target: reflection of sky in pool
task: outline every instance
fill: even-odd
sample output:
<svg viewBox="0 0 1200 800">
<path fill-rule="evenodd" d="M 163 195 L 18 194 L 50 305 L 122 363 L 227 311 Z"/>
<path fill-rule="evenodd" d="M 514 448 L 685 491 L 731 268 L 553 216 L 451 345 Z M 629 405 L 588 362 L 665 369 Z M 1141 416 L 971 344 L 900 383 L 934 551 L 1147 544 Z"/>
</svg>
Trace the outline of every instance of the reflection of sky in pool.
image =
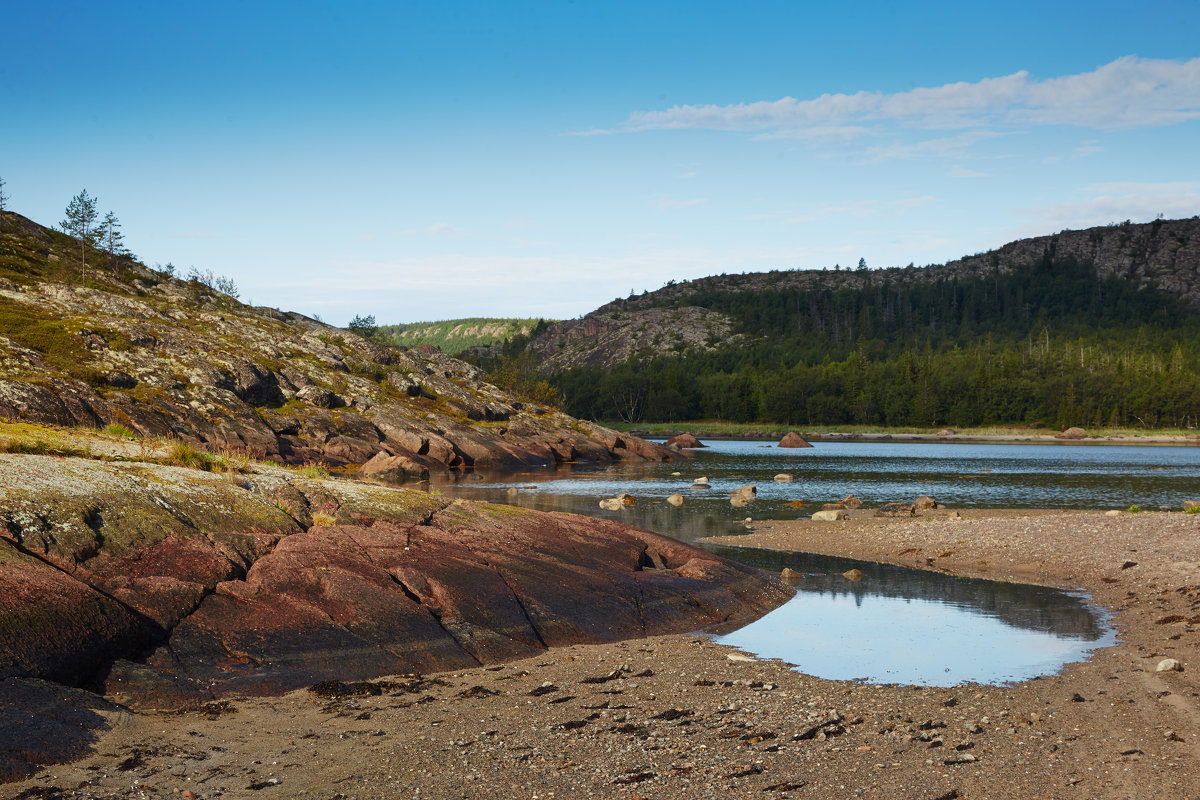
<svg viewBox="0 0 1200 800">
<path fill-rule="evenodd" d="M 1066 663 L 1083 659 L 1089 649 L 1112 644 L 1115 637 L 1111 631 L 1097 641 L 1015 627 L 970 608 L 935 601 L 868 594 L 861 596 L 800 591 L 791 601 L 750 625 L 718 638 L 720 642 L 766 658 L 778 658 L 795 665 L 802 672 L 829 679 L 848 680 L 863 678 L 870 682 L 948 686 L 966 682 L 1007 683 L 1055 673 Z"/>
</svg>

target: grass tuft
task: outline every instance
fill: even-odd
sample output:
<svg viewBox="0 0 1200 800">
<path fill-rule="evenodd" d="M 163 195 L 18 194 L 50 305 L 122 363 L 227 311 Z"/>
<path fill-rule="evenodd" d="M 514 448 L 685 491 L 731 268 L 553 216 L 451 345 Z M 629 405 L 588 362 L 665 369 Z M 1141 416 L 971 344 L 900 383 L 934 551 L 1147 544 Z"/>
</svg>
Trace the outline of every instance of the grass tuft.
<svg viewBox="0 0 1200 800">
<path fill-rule="evenodd" d="M 138 434 L 129 428 L 119 423 L 114 423 L 106 426 L 102 431 L 106 434 L 132 440 L 136 440 L 140 438 Z"/>
</svg>

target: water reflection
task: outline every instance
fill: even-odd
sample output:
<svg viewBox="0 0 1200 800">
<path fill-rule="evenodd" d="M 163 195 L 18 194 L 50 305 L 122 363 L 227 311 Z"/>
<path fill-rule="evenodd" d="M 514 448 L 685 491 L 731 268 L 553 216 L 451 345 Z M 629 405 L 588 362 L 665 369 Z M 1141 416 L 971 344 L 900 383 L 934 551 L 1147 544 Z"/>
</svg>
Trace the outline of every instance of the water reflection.
<svg viewBox="0 0 1200 800">
<path fill-rule="evenodd" d="M 801 594 L 846 597 L 859 608 L 871 597 L 944 603 L 975 615 L 996 619 L 1014 628 L 1037 631 L 1093 642 L 1106 636 L 1108 628 L 1098 617 L 1095 609 L 1081 596 L 1048 587 L 954 576 L 936 572 L 807 553 L 793 553 L 760 549 L 710 546 L 710 550 L 723 556 L 773 572 L 780 572 L 786 567 L 805 576 L 792 584 Z M 864 574 L 860 581 L 848 580 L 842 573 L 856 568 Z"/>
</svg>

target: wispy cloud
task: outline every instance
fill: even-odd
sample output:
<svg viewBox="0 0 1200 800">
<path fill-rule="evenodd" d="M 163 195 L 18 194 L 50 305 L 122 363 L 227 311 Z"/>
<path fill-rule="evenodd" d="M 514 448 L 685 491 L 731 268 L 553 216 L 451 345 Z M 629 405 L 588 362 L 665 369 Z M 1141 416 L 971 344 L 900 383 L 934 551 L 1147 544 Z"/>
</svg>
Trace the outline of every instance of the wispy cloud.
<svg viewBox="0 0 1200 800">
<path fill-rule="evenodd" d="M 189 240 L 206 240 L 222 238 L 221 234 L 214 232 L 194 231 L 192 232 L 180 232 L 169 234 L 167 238 Z"/>
<path fill-rule="evenodd" d="M 991 177 L 989 174 L 968 169 L 961 166 L 954 166 L 947 174 L 948 177 L 964 179 Z"/>
<path fill-rule="evenodd" d="M 424 228 L 416 228 L 406 229 L 399 231 L 399 235 L 406 236 L 426 236 L 433 237 L 455 235 L 466 233 L 466 229 L 460 228 L 445 222 L 439 222 Z"/>
<path fill-rule="evenodd" d="M 865 199 L 839 203 L 819 203 L 802 212 L 782 219 L 787 224 L 807 224 L 837 218 L 866 218 L 880 216 L 897 217 L 902 216 L 910 209 L 916 208 L 938 202 L 938 198 L 926 195 L 887 200 Z M 759 219 L 769 219 L 772 215 L 755 215 Z"/>
<path fill-rule="evenodd" d="M 704 204 L 709 202 L 709 198 L 694 198 L 682 200 L 666 197 L 659 197 L 657 204 L 657 208 L 661 210 L 670 210 L 686 208 Z"/>
<path fill-rule="evenodd" d="M 1200 118 L 1200 58 L 1182 61 L 1125 56 L 1087 73 L 1040 79 L 1023 70 L 1010 75 L 888 93 L 861 91 L 854 94 L 827 94 L 811 99 L 792 98 L 727 105 L 682 105 L 663 110 L 634 112 L 615 132 L 700 129 L 753 132 L 766 135 L 804 137 L 826 131 L 846 132 L 884 122 L 925 129 L 950 129 L 1002 123 L 1016 125 L 1066 125 L 1102 129 L 1129 128 L 1167 125 Z"/>
<path fill-rule="evenodd" d="M 538 227 L 541 223 L 539 221 L 518 216 L 514 216 L 505 221 L 505 228 L 512 230 L 527 230 Z"/>
</svg>

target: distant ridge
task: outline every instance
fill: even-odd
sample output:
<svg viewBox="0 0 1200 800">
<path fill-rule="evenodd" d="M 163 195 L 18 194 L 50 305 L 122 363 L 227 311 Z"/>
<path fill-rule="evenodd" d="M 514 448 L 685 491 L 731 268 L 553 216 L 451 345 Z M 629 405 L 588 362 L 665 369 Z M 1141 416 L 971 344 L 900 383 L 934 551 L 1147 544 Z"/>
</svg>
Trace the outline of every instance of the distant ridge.
<svg viewBox="0 0 1200 800">
<path fill-rule="evenodd" d="M 706 277 L 615 300 L 578 319 L 551 324 L 532 338 L 524 351 L 561 392 L 571 414 L 594 419 L 675 422 L 700 419 L 813 425 L 858 424 L 968 426 L 996 424 L 1194 426 L 1200 422 L 1200 217 L 1138 224 L 1123 223 L 1020 240 L 938 266 L 835 270 L 791 269 Z"/>
<path fill-rule="evenodd" d="M 534 318 L 463 318 L 450 320 L 417 322 L 404 324 L 385 325 L 378 328 L 380 334 L 395 344 L 410 346 L 425 344 L 437 347 L 449 355 L 456 355 L 470 348 L 495 344 L 519 336 L 528 336 L 541 320 Z"/>
</svg>

